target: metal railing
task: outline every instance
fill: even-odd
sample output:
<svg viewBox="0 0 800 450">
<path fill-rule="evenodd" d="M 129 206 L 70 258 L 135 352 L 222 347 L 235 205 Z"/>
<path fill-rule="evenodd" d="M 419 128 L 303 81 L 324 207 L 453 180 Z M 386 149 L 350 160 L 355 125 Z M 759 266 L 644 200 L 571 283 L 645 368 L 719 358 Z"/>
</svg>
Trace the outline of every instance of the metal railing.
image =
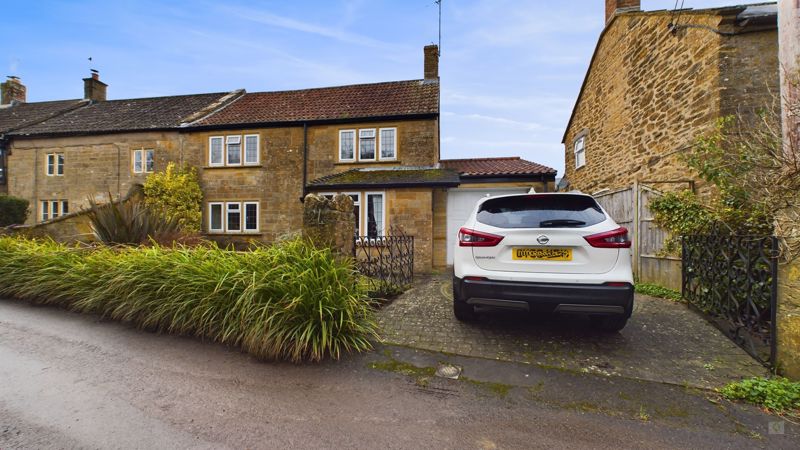
<svg viewBox="0 0 800 450">
<path fill-rule="evenodd" d="M 776 343 L 775 321 L 777 294 L 778 240 L 775 236 L 745 236 L 714 233 L 705 235 L 683 236 L 682 241 L 682 293 L 687 302 L 707 315 L 710 321 L 741 347 L 765 365 L 773 366 L 775 362 Z"/>
<path fill-rule="evenodd" d="M 370 284 L 370 290 L 380 296 L 390 296 L 406 289 L 413 282 L 414 250 L 414 236 L 397 235 L 395 236 L 382 236 L 378 237 L 358 236 L 354 238 L 354 257 L 356 265 L 361 274 L 365 276 Z"/>
</svg>

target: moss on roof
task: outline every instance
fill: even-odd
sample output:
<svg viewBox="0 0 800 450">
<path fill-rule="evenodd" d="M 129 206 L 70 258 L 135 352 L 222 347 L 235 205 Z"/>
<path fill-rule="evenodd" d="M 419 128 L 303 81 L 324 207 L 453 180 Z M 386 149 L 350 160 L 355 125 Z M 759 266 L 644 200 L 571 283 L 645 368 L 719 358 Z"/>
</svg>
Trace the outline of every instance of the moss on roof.
<svg viewBox="0 0 800 450">
<path fill-rule="evenodd" d="M 375 170 L 353 169 L 340 173 L 326 176 L 315 180 L 310 183 L 310 187 L 333 187 L 356 186 L 370 186 L 375 187 L 388 186 L 449 185 L 457 185 L 459 181 L 459 176 L 457 172 L 447 169 L 434 169 L 397 169 Z"/>
</svg>

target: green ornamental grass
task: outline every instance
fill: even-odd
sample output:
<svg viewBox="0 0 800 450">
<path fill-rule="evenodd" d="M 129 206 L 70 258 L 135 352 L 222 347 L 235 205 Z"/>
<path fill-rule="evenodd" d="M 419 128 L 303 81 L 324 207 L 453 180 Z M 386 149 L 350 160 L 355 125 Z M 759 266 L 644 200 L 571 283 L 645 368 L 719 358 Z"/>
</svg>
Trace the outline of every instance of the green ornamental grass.
<svg viewBox="0 0 800 450">
<path fill-rule="evenodd" d="M 338 358 L 344 353 L 368 350 L 376 333 L 372 304 L 350 262 L 337 259 L 329 249 L 317 249 L 301 238 L 242 253 L 221 249 L 212 244 L 195 247 L 73 247 L 53 242 L 1 237 L 0 242 L 0 296 L 10 296 L 38 303 L 61 305 L 81 312 L 92 313 L 162 332 L 196 336 L 239 347 L 260 358 L 299 361 L 318 361 L 325 357 Z"/>
</svg>

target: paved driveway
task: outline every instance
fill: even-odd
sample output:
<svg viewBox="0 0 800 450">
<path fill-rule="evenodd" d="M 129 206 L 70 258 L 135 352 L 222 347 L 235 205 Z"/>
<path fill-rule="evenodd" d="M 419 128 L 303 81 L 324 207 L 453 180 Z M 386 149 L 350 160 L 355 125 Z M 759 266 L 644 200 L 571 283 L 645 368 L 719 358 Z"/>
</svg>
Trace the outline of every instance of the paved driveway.
<svg viewBox="0 0 800 450">
<path fill-rule="evenodd" d="M 382 309 L 379 315 L 383 338 L 386 343 L 461 355 L 534 364 L 560 369 L 611 375 L 704 388 L 714 388 L 744 377 L 767 374 L 763 367 L 702 318 L 682 304 L 667 300 L 637 295 L 633 315 L 625 329 L 619 333 L 607 334 L 592 329 L 585 318 L 577 317 L 522 317 L 512 313 L 484 315 L 478 323 L 468 324 L 458 322 L 452 315 L 452 290 L 450 273 L 418 278 L 413 288 Z"/>
</svg>

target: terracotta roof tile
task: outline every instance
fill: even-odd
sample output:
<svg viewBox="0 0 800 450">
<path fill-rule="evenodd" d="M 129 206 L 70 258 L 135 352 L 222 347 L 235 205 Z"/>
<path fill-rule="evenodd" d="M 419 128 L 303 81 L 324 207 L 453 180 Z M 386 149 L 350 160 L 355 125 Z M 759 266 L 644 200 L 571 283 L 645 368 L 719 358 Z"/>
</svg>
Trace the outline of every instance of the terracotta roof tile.
<svg viewBox="0 0 800 450">
<path fill-rule="evenodd" d="M 333 120 L 414 115 L 437 114 L 439 110 L 439 82 L 411 80 L 286 91 L 248 93 L 221 110 L 192 124 L 194 126 L 215 126 L 326 120 Z"/>
<path fill-rule="evenodd" d="M 516 157 L 501 157 L 497 158 L 454 159 L 449 159 L 441 160 L 441 165 L 446 168 L 459 172 L 461 176 L 498 176 L 521 175 L 556 175 L 556 170 L 552 168 Z"/>
</svg>

